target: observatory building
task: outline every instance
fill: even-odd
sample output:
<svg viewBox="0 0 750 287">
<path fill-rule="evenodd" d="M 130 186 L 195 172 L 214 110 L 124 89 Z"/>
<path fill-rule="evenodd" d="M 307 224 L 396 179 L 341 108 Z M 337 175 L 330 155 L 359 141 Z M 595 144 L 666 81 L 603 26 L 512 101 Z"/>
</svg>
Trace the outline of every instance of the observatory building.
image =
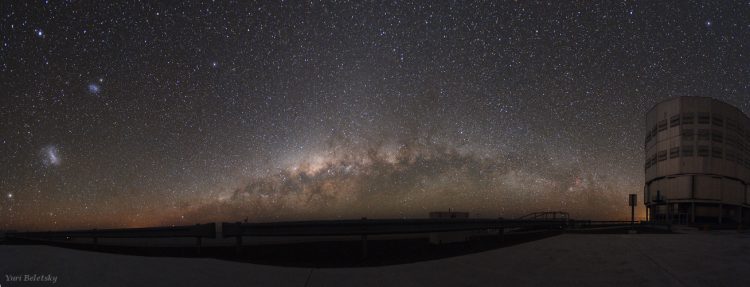
<svg viewBox="0 0 750 287">
<path fill-rule="evenodd" d="M 737 224 L 750 222 L 749 188 L 750 178 L 750 119 L 739 109 L 721 101 L 705 97 L 680 97 L 666 100 L 657 104 L 647 113 L 646 122 L 647 131 L 645 137 L 645 176 L 644 197 L 648 220 L 681 224 Z"/>
</svg>

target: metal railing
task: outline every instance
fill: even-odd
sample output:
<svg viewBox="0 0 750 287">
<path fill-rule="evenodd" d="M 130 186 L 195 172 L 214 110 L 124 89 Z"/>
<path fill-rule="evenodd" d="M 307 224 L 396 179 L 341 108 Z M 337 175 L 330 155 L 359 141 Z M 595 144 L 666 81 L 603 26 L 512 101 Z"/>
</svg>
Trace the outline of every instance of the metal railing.
<svg viewBox="0 0 750 287">
<path fill-rule="evenodd" d="M 442 232 L 508 228 L 519 227 L 563 227 L 564 223 L 556 220 L 519 220 L 473 219 L 451 218 L 453 219 L 379 219 L 312 221 L 261 223 L 222 223 L 222 237 L 249 236 L 339 236 L 396 234 Z"/>
<path fill-rule="evenodd" d="M 569 220 L 568 223 L 568 230 L 579 230 L 601 228 L 612 228 L 635 227 L 647 227 L 667 230 L 671 232 L 671 225 L 668 224 L 650 221 L 637 221 L 633 222 L 629 221 L 605 221 L 583 220 Z"/>
<path fill-rule="evenodd" d="M 445 218 L 421 219 L 368 219 L 364 218 L 360 220 L 329 220 L 260 223 L 234 223 L 222 222 L 221 227 L 222 238 L 236 237 L 237 253 L 242 249 L 242 240 L 243 236 L 258 237 L 270 236 L 287 237 L 301 237 L 308 236 L 312 237 L 329 236 L 358 236 L 362 240 L 363 256 L 367 255 L 367 241 L 369 235 L 385 235 L 450 232 L 481 230 L 497 230 L 501 238 L 505 229 L 512 228 L 545 229 L 561 229 L 567 227 L 567 221 L 557 220 L 515 220 L 493 219 Z M 27 240 L 53 242 L 75 238 L 91 238 L 95 249 L 100 238 L 164 238 L 195 237 L 199 255 L 203 238 L 216 238 L 216 223 L 185 226 L 137 228 L 119 229 L 102 229 L 59 231 L 25 232 L 9 232 L 4 235 L 9 239 L 23 239 Z"/>
<path fill-rule="evenodd" d="M 202 238 L 216 238 L 216 223 L 209 223 L 207 224 L 199 224 L 187 226 L 157 227 L 117 229 L 101 229 L 58 231 L 24 232 L 9 232 L 4 235 L 8 239 L 20 239 L 36 241 L 51 241 L 68 240 L 74 238 L 91 238 L 93 246 L 97 246 L 100 238 L 166 238 L 189 237 L 196 238 L 196 244 L 199 253 L 202 246 Z"/>
<path fill-rule="evenodd" d="M 570 217 L 569 213 L 561 211 L 548 211 L 546 212 L 535 212 L 527 214 L 518 218 L 520 220 L 568 220 Z"/>
<path fill-rule="evenodd" d="M 527 227 L 532 228 L 549 228 L 560 229 L 565 227 L 565 223 L 558 220 L 518 220 L 453 218 L 447 219 L 376 219 L 372 220 L 364 218 L 360 220 L 344 220 L 310 221 L 264 223 L 222 223 L 222 237 L 236 237 L 237 254 L 241 252 L 243 236 L 359 236 L 362 242 L 362 256 L 367 257 L 367 247 L 368 235 L 405 234 L 483 230 L 498 230 L 501 237 L 505 228 Z"/>
</svg>

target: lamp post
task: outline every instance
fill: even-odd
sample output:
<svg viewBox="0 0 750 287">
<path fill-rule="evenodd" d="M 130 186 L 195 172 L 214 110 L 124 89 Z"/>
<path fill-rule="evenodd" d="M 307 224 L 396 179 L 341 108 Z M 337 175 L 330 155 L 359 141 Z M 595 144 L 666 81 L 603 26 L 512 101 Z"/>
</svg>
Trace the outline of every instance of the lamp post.
<svg viewBox="0 0 750 287">
<path fill-rule="evenodd" d="M 629 204 L 631 208 L 631 226 L 635 225 L 634 224 L 634 209 L 637 203 L 637 194 L 629 194 Z"/>
</svg>

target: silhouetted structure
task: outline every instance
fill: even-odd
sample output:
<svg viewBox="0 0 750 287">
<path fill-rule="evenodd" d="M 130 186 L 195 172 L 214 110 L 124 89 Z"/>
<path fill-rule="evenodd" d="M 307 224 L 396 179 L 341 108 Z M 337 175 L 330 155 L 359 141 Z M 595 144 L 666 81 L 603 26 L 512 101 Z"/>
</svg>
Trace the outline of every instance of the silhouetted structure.
<svg viewBox="0 0 750 287">
<path fill-rule="evenodd" d="M 644 199 L 649 219 L 653 221 L 681 224 L 704 223 L 720 224 L 750 222 L 750 212 L 748 204 L 748 189 L 747 184 L 750 180 L 750 119 L 740 110 L 726 103 L 708 97 L 680 97 L 663 101 L 654 106 L 647 114 L 646 122 L 648 129 L 645 138 L 645 176 Z"/>
<path fill-rule="evenodd" d="M 429 218 L 469 218 L 469 214 L 468 212 L 464 212 L 448 211 L 447 212 L 443 211 L 437 211 L 435 212 L 430 212 L 429 214 Z"/>
<path fill-rule="evenodd" d="M 569 213 L 561 211 L 548 211 L 544 212 L 535 212 L 527 214 L 518 218 L 520 220 L 561 220 L 566 221 L 570 219 Z"/>
</svg>

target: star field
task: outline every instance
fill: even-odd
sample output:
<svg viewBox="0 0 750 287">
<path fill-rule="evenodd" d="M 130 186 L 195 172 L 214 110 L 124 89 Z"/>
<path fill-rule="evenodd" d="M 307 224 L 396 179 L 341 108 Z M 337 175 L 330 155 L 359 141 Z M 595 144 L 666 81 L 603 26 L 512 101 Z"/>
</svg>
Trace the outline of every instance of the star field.
<svg viewBox="0 0 750 287">
<path fill-rule="evenodd" d="M 13 1 L 0 4 L 0 195 L 0 228 L 39 229 L 122 227 L 242 220 L 254 221 L 370 217 L 425 217 L 430 210 L 465 210 L 480 217 L 512 217 L 539 210 L 567 210 L 574 218 L 628 219 L 627 193 L 642 193 L 644 115 L 655 103 L 674 96 L 711 96 L 750 112 L 750 3 L 710 1 L 566 3 L 562 1 L 539 2 L 365 1 L 178 2 L 170 4 L 141 2 Z"/>
</svg>

